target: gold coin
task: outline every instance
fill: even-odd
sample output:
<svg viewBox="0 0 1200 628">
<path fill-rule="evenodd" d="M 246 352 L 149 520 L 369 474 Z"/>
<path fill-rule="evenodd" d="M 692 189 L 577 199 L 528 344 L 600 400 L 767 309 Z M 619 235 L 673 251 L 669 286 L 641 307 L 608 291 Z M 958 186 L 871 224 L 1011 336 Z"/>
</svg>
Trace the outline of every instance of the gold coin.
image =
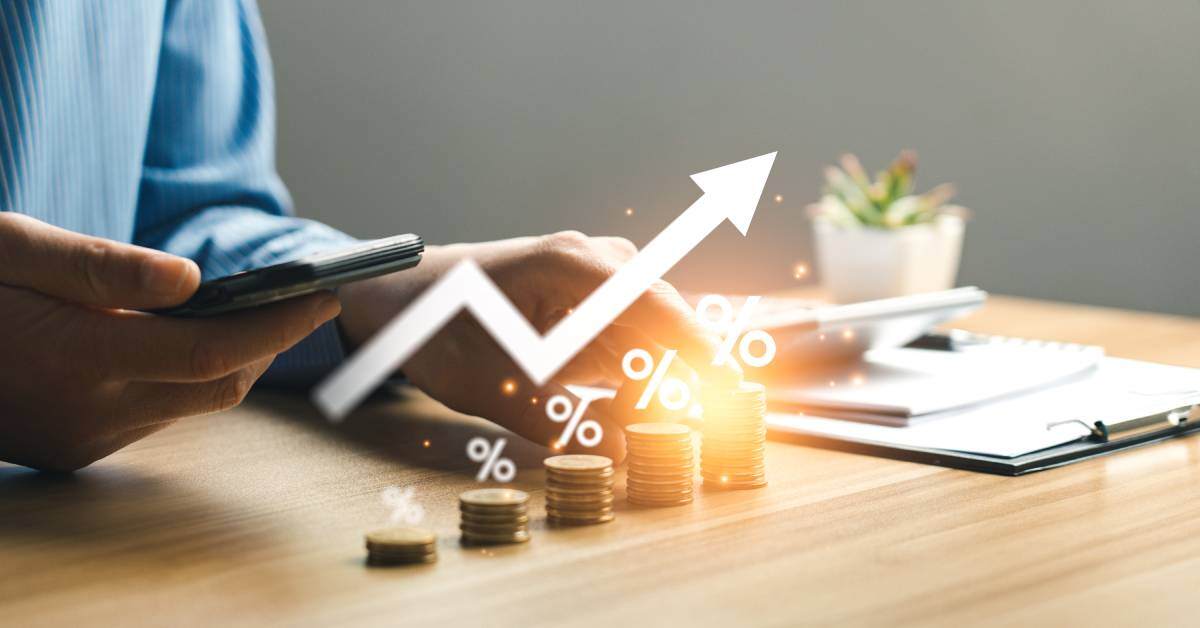
<svg viewBox="0 0 1200 628">
<path fill-rule="evenodd" d="M 569 511 L 585 511 L 589 512 L 609 509 L 614 505 L 615 498 L 609 498 L 605 500 L 592 502 L 578 502 L 554 500 L 546 502 L 546 508 L 551 509 Z"/>
<path fill-rule="evenodd" d="M 750 481 L 731 481 L 713 480 L 705 478 L 704 482 L 704 486 L 711 488 L 729 490 L 741 490 L 762 488 L 768 485 L 765 479 Z"/>
<path fill-rule="evenodd" d="M 461 539 L 462 543 L 468 545 L 486 545 L 511 544 L 528 542 L 531 537 L 527 531 L 522 531 L 513 534 L 493 535 L 489 535 L 469 533 L 464 532 Z"/>
<path fill-rule="evenodd" d="M 615 516 L 612 511 L 602 513 L 592 516 L 579 516 L 572 514 L 565 514 L 548 511 L 547 519 L 552 523 L 563 525 L 589 525 L 603 523 L 614 520 Z"/>
<path fill-rule="evenodd" d="M 488 488 L 466 491 L 460 495 L 460 503 L 464 505 L 486 507 L 509 506 L 518 506 L 527 503 L 529 497 L 527 493 L 519 490 L 500 488 Z"/>
<path fill-rule="evenodd" d="M 436 543 L 436 535 L 428 529 L 410 526 L 396 526 L 368 532 L 365 536 L 366 543 L 371 546 L 405 548 L 427 546 Z"/>
<path fill-rule="evenodd" d="M 671 499 L 654 499 L 638 497 L 631 495 L 628 497 L 628 501 L 635 505 L 650 507 L 670 507 L 684 505 L 691 503 L 695 500 L 689 493 L 686 497 L 682 497 Z"/>
<path fill-rule="evenodd" d="M 465 534 L 490 536 L 488 535 L 496 536 L 511 535 L 519 533 L 523 531 L 528 531 L 528 527 L 525 524 L 508 526 L 494 525 L 479 525 L 463 523 L 458 528 Z"/>
<path fill-rule="evenodd" d="M 504 524 L 508 523 L 517 524 L 523 524 L 528 522 L 529 518 L 527 513 L 523 512 L 516 515 L 505 514 L 503 515 L 489 515 L 474 513 L 461 513 L 461 521 L 480 524 Z"/>
<path fill-rule="evenodd" d="M 592 455 L 572 454 L 574 455 L 560 455 L 551 457 L 544 460 L 544 464 L 547 469 L 553 471 L 572 473 L 589 473 L 605 471 L 612 468 L 613 462 L 610 458 L 604 456 Z"/>
<path fill-rule="evenodd" d="M 677 423 L 657 422 L 631 424 L 625 427 L 625 433 L 635 438 L 654 439 L 667 439 L 676 438 L 684 436 L 690 436 L 691 432 L 691 428 L 685 425 Z"/>
<path fill-rule="evenodd" d="M 373 554 L 369 554 L 366 561 L 368 566 L 377 567 L 385 567 L 420 564 L 429 564 L 437 562 L 437 553 L 413 557 L 399 557 L 377 556 Z"/>
<path fill-rule="evenodd" d="M 653 494 L 689 491 L 694 487 L 694 481 L 691 477 L 684 480 L 669 482 L 630 482 L 626 488 L 627 493 Z"/>
<path fill-rule="evenodd" d="M 706 481 L 725 482 L 754 482 L 765 479 L 765 473 L 762 472 L 752 473 L 713 472 L 715 473 L 703 474 L 700 477 Z"/>
<path fill-rule="evenodd" d="M 562 486 L 566 488 L 581 488 L 610 486 L 613 482 L 615 473 L 610 472 L 604 476 L 588 478 L 581 477 L 577 478 L 566 479 L 556 476 L 547 476 L 547 485 Z"/>
<path fill-rule="evenodd" d="M 574 494 L 548 493 L 546 498 L 547 502 L 566 503 L 599 503 L 613 500 L 613 491 L 607 491 L 603 493 L 587 494 Z"/>
<path fill-rule="evenodd" d="M 695 465 L 689 464 L 688 465 L 647 467 L 630 467 L 628 472 L 627 477 L 647 478 L 664 477 L 672 477 L 691 476 L 695 470 Z"/>
</svg>

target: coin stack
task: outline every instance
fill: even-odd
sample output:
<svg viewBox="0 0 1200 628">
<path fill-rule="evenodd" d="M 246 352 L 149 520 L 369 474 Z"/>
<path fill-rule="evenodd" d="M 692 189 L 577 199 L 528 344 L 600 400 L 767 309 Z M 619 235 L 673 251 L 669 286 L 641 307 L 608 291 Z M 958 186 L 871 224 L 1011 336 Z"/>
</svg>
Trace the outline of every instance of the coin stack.
<svg viewBox="0 0 1200 628">
<path fill-rule="evenodd" d="M 629 502 L 639 505 L 664 507 L 687 504 L 693 501 L 694 458 L 691 429 L 684 425 L 672 423 L 640 423 L 627 426 L 626 431 L 628 469 L 626 486 Z"/>
<path fill-rule="evenodd" d="M 385 566 L 432 563 L 437 561 L 436 544 L 436 535 L 430 531 L 419 527 L 397 526 L 366 533 L 367 564 L 374 566 Z"/>
<path fill-rule="evenodd" d="M 765 419 L 766 407 L 765 386 L 751 382 L 742 382 L 738 385 L 723 387 L 710 385 L 705 387 L 701 395 L 703 410 L 703 427 L 701 431 L 701 475 L 706 487 L 730 489 L 751 489 L 766 486 L 764 457 L 766 433 Z"/>
<path fill-rule="evenodd" d="M 460 495 L 460 504 L 462 543 L 469 545 L 490 545 L 520 543 L 529 541 L 527 505 L 530 496 L 525 492 L 513 489 L 489 488 L 468 491 Z"/>
<path fill-rule="evenodd" d="M 547 518 L 550 523 L 571 526 L 598 524 L 613 520 L 613 466 L 611 458 L 595 455 L 561 455 L 548 458 L 544 461 L 547 485 L 546 506 Z"/>
</svg>

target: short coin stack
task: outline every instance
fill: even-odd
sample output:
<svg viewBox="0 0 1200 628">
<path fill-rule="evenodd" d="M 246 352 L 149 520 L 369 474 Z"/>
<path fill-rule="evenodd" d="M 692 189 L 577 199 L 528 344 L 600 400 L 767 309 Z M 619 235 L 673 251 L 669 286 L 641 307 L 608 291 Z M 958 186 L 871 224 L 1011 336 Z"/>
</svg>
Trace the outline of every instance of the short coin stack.
<svg viewBox="0 0 1200 628">
<path fill-rule="evenodd" d="M 765 388 L 760 384 L 742 381 L 739 385 L 722 387 L 707 385 L 702 392 L 703 420 L 701 451 L 701 474 L 706 487 L 733 489 L 750 489 L 764 487 L 766 483 L 764 462 L 766 429 L 764 418 L 766 410 Z"/>
<path fill-rule="evenodd" d="M 437 561 L 436 544 L 436 535 L 430 531 L 422 528 L 407 526 L 397 526 L 366 533 L 366 546 L 368 553 L 367 564 L 374 566 L 386 566 L 431 563 Z"/>
<path fill-rule="evenodd" d="M 460 504 L 462 543 L 468 545 L 490 545 L 520 543 L 529 541 L 527 506 L 529 498 L 527 493 L 513 489 L 489 488 L 468 491 L 460 495 Z"/>
<path fill-rule="evenodd" d="M 626 426 L 626 434 L 628 470 L 626 486 L 628 500 L 634 504 L 648 506 L 674 506 L 687 504 L 693 501 L 694 458 L 691 429 L 685 425 L 670 423 L 640 423 Z"/>
<path fill-rule="evenodd" d="M 589 525 L 613 521 L 613 464 L 610 458 L 594 455 L 561 455 L 548 458 L 544 461 L 547 485 L 546 506 L 548 522 L 558 525 Z"/>
</svg>

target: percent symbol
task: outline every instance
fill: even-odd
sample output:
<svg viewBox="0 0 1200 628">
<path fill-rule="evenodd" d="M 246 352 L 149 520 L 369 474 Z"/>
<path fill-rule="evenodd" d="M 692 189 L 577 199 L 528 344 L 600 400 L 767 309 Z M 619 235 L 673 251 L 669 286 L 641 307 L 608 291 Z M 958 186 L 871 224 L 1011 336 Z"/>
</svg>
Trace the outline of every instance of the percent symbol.
<svg viewBox="0 0 1200 628">
<path fill-rule="evenodd" d="M 411 525 L 419 524 L 423 520 L 425 513 L 424 508 L 415 501 L 415 490 L 411 487 L 399 488 L 391 485 L 382 492 L 382 500 L 384 505 L 391 509 L 390 519 L 393 524 L 402 522 Z"/>
<path fill-rule="evenodd" d="M 474 462 L 482 464 L 476 476 L 477 481 L 484 482 L 489 476 L 500 482 L 510 482 L 515 478 L 516 468 L 512 460 L 500 456 L 507 442 L 506 438 L 498 438 L 494 443 L 490 443 L 482 437 L 475 437 L 468 442 L 466 450 L 469 459 Z"/>
<path fill-rule="evenodd" d="M 738 348 L 738 355 L 742 362 L 752 367 L 765 367 L 775 358 L 777 348 L 773 336 L 761 329 L 746 331 L 751 314 L 761 299 L 761 296 L 749 296 L 735 317 L 733 306 L 729 299 L 721 295 L 710 294 L 703 297 L 697 305 L 696 314 L 698 321 L 707 328 L 725 335 L 712 363 L 714 365 L 724 364 L 731 356 L 735 343 Z M 762 345 L 762 352 L 756 356 L 752 350 L 755 341 Z M 708 312 L 715 307 L 719 314 L 714 318 L 709 317 Z"/>
<path fill-rule="evenodd" d="M 690 400 L 690 390 L 685 382 L 675 377 L 665 377 L 677 351 L 673 349 L 666 351 L 657 365 L 649 352 L 643 349 L 635 348 L 626 353 L 622 361 L 622 370 L 626 376 L 635 381 L 649 380 L 635 406 L 636 409 L 646 409 L 656 393 L 663 408 L 674 411 L 681 410 L 687 406 Z M 640 362 L 640 367 L 634 364 Z"/>
<path fill-rule="evenodd" d="M 574 402 L 568 397 L 564 395 L 554 395 L 546 402 L 546 413 L 552 422 L 567 423 L 557 442 L 557 448 L 565 447 L 573 436 L 583 447 L 593 447 L 600 443 L 603 437 L 603 429 L 597 421 L 591 419 L 581 420 L 593 398 L 581 397 L 578 402 Z"/>
</svg>

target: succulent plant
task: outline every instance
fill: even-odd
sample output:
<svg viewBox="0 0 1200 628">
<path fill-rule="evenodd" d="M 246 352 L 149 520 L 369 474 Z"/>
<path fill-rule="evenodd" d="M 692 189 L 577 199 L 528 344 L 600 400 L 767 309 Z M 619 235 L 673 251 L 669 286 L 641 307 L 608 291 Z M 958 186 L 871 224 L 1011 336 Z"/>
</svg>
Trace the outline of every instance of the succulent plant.
<svg viewBox="0 0 1200 628">
<path fill-rule="evenodd" d="M 844 227 L 867 227 L 883 229 L 894 229 L 933 221 L 940 214 L 966 214 L 966 209 L 946 203 L 956 193 L 952 184 L 942 184 L 923 194 L 913 194 L 917 157 L 915 152 L 905 149 L 886 170 L 878 173 L 874 181 L 870 180 L 858 159 L 852 153 L 841 156 L 840 167 L 830 166 L 824 171 L 826 182 L 821 200 L 809 207 L 810 214 Z"/>
</svg>

